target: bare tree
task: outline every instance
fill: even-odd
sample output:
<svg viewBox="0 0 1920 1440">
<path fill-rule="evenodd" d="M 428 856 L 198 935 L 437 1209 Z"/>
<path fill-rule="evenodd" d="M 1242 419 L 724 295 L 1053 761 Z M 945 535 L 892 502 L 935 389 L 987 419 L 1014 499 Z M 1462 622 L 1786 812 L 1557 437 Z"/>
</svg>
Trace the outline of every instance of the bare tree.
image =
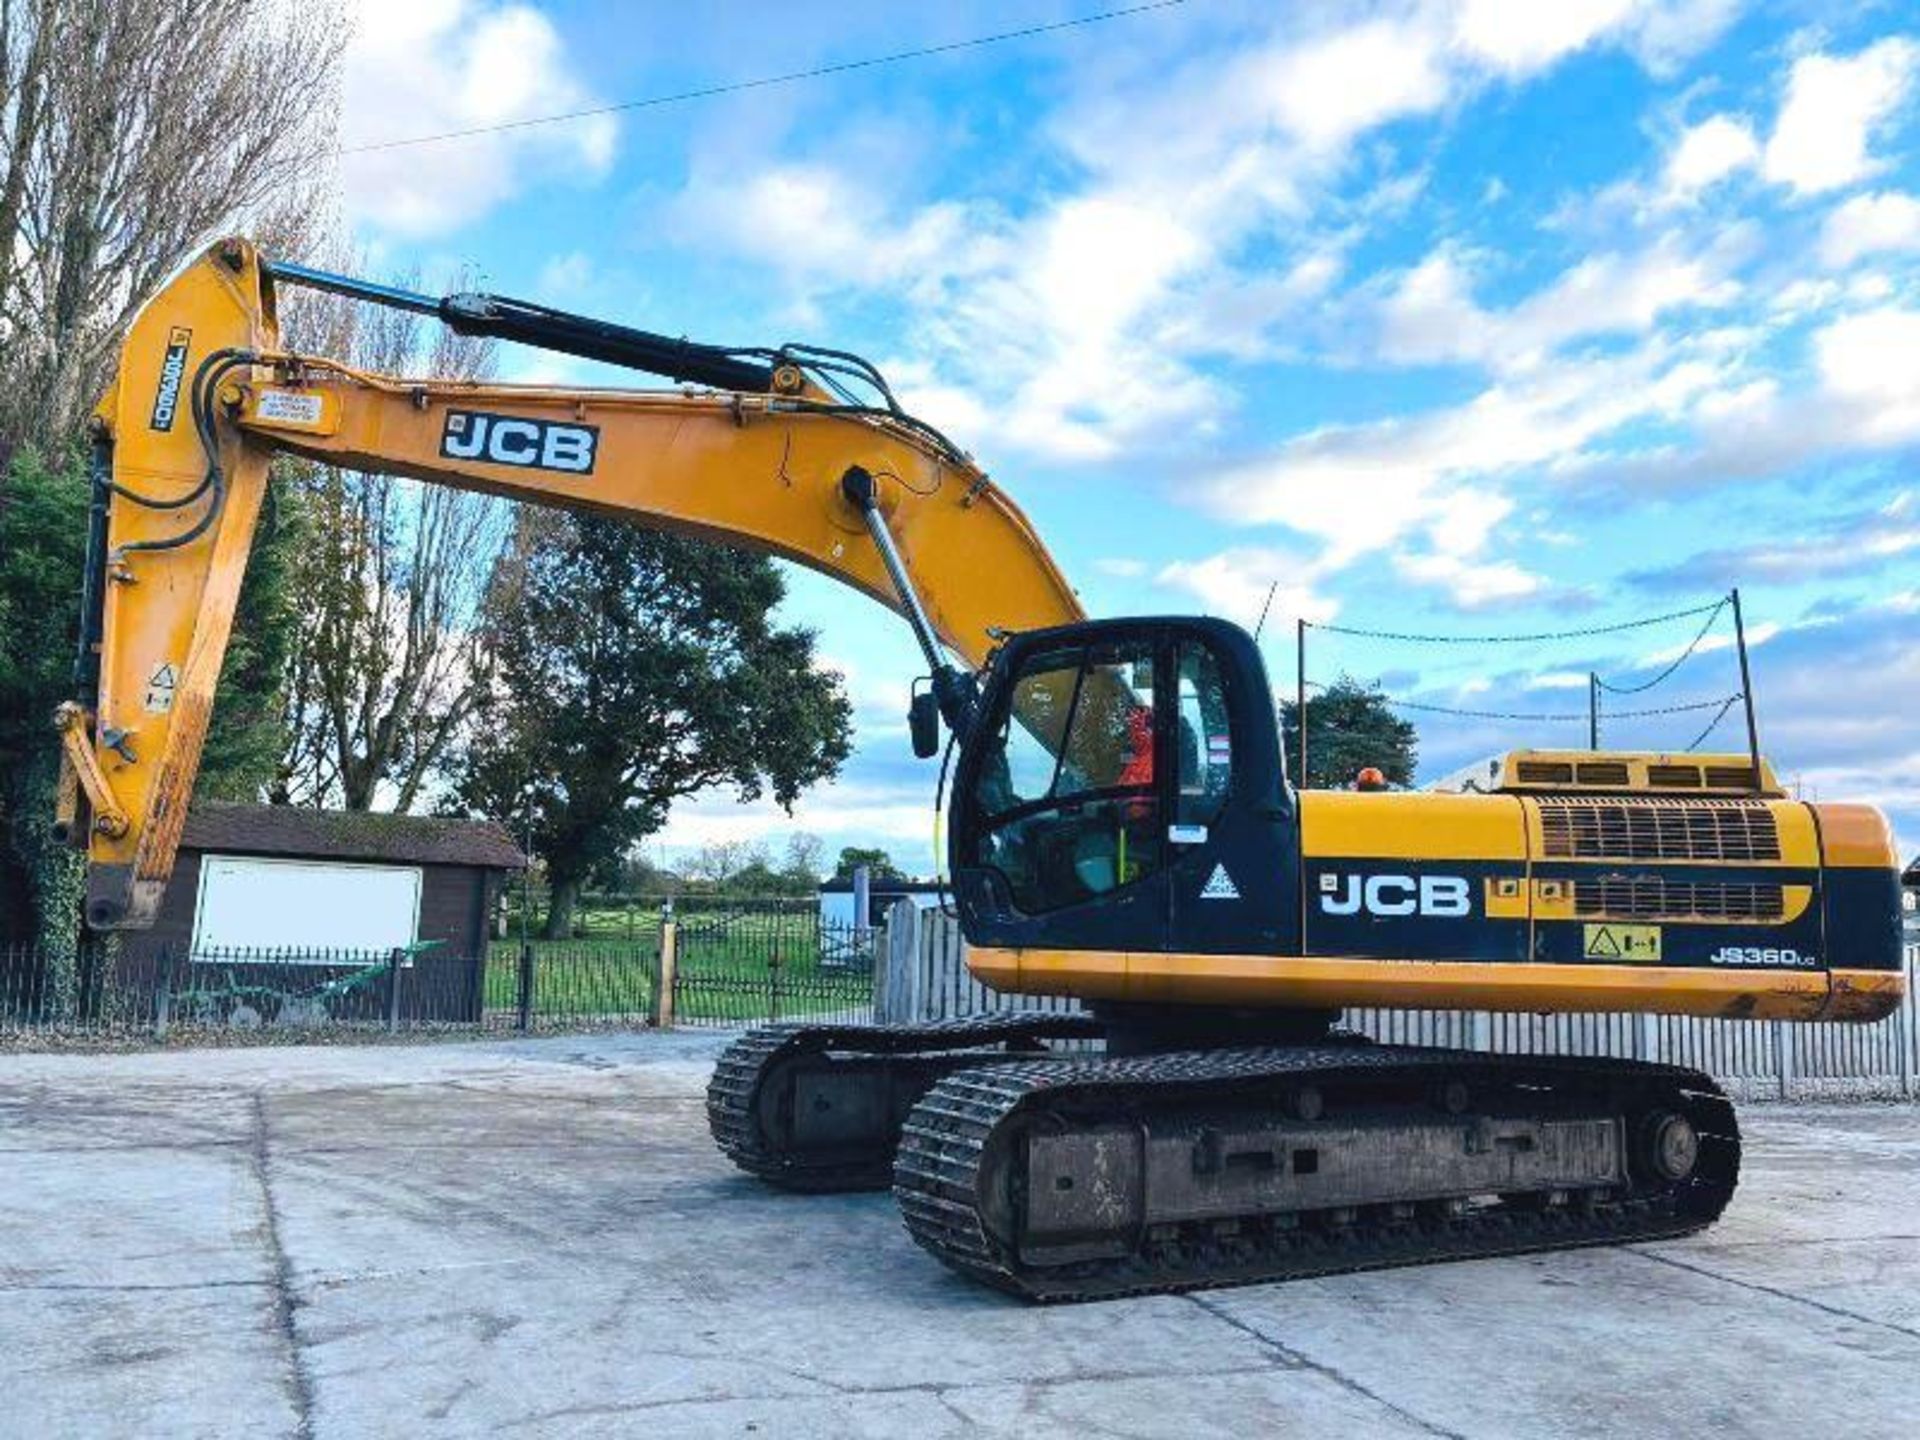
<svg viewBox="0 0 1920 1440">
<path fill-rule="evenodd" d="M 307 466 L 300 475 L 304 516 L 310 539 L 298 562 L 296 603 L 301 613 L 287 684 L 287 747 L 277 797 L 298 803 L 412 810 L 486 683 L 486 656 L 474 638 L 479 604 L 506 530 L 501 503 L 441 486 L 322 466 Z M 285 317 L 293 346 L 347 359 L 364 368 L 399 374 L 420 367 L 437 377 L 482 378 L 493 369 L 492 341 L 462 336 L 414 315 L 309 293 Z"/>
<path fill-rule="evenodd" d="M 334 0 L 274 0 L 242 6 L 225 0 L 0 0 L 0 442 L 59 442 L 71 434 L 106 382 L 119 337 L 140 303 L 194 247 L 233 227 L 287 240 L 303 233 L 330 176 L 343 20 Z"/>
<path fill-rule="evenodd" d="M 770 853 L 763 841 L 728 840 L 705 843 L 683 862 L 682 869 L 687 878 L 717 888 L 723 886 L 742 872 L 756 866 L 766 868 L 770 866 Z"/>
</svg>

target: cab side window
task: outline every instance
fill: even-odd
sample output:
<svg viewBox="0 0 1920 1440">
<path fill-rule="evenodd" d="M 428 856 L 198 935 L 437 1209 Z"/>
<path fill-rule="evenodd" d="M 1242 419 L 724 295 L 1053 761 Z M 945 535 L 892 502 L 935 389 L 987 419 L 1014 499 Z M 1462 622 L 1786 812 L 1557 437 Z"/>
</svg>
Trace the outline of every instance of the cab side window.
<svg viewBox="0 0 1920 1440">
<path fill-rule="evenodd" d="M 1178 712 L 1176 743 L 1178 774 L 1175 824 L 1209 825 L 1217 818 L 1225 804 L 1231 785 L 1233 757 L 1227 693 L 1220 667 L 1212 651 L 1203 644 L 1188 642 L 1181 645 L 1177 670 Z"/>
</svg>

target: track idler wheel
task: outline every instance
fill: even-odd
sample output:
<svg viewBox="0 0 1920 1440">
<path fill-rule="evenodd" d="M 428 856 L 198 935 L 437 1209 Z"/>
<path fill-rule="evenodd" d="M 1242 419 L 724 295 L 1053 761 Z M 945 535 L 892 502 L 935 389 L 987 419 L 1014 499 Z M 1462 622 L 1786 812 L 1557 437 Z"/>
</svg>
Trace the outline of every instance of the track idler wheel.
<svg viewBox="0 0 1920 1440">
<path fill-rule="evenodd" d="M 1699 1160 L 1701 1143 L 1697 1130 L 1686 1117 L 1670 1111 L 1656 1111 L 1644 1117 L 1637 1128 L 1635 1150 L 1636 1158 L 1645 1171 L 1658 1178 L 1672 1182 L 1685 1180 L 1692 1174 Z"/>
</svg>

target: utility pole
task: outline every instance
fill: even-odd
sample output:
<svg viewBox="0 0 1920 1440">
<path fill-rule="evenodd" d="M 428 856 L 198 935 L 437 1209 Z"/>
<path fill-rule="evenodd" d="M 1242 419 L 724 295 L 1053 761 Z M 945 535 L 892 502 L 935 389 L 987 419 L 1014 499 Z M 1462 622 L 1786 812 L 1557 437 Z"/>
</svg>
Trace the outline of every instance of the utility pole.
<svg viewBox="0 0 1920 1440">
<path fill-rule="evenodd" d="M 1755 707 L 1748 652 L 1739 590 L 1736 586 L 1730 593 L 1736 631 L 1736 639 L 1747 730 L 1752 785 L 1757 794 L 1762 789 L 1761 762 Z"/>
<path fill-rule="evenodd" d="M 1295 788 L 1303 790 L 1307 787 L 1308 746 L 1306 704 L 1306 620 L 1302 617 L 1297 620 L 1296 716 L 1298 731 L 1298 773 Z"/>
<path fill-rule="evenodd" d="M 1599 694 L 1599 681 L 1597 673 L 1590 671 L 1589 678 L 1589 749 L 1595 751 L 1599 751 L 1599 727 L 1598 716 Z"/>
</svg>

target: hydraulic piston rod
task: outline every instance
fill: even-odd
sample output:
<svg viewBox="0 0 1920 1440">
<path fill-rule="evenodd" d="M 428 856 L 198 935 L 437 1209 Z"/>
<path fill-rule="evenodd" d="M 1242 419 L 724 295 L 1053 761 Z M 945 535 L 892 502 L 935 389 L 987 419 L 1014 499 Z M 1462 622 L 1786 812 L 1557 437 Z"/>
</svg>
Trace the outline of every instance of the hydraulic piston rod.
<svg viewBox="0 0 1920 1440">
<path fill-rule="evenodd" d="M 879 504 L 877 480 L 864 467 L 852 466 L 842 475 L 841 491 L 863 518 L 928 665 L 932 690 L 946 723 L 963 742 L 971 733 L 978 719 L 978 688 L 972 676 L 959 671 L 946 659 L 934 627 L 925 610 Z"/>
</svg>

